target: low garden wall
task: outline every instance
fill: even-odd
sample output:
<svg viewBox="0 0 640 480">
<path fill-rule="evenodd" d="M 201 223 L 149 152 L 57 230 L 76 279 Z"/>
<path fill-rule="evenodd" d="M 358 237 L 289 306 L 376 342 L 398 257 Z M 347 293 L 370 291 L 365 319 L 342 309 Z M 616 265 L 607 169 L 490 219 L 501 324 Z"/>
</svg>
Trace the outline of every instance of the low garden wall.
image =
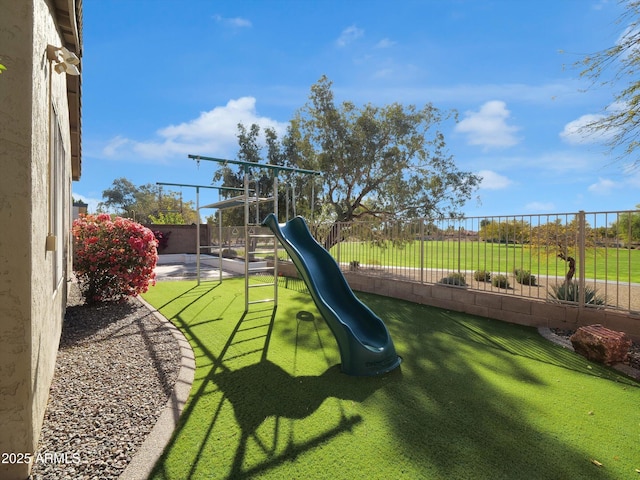
<svg viewBox="0 0 640 480">
<path fill-rule="evenodd" d="M 197 225 L 174 225 L 153 224 L 145 226 L 154 232 L 161 232 L 167 240 L 164 249 L 161 244 L 157 252 L 160 254 L 193 254 L 197 253 Z M 200 241 L 201 245 L 208 245 L 210 236 L 209 224 L 200 224 Z M 208 253 L 203 250 L 201 253 Z"/>
<path fill-rule="evenodd" d="M 405 281 L 395 278 L 384 278 L 367 276 L 352 272 L 342 272 L 353 290 L 376 294 L 432 306 L 481 316 L 527 326 L 570 329 L 576 329 L 581 326 L 599 324 L 613 330 L 625 332 L 636 341 L 640 341 L 640 316 L 603 308 L 581 308 L 571 305 L 547 302 L 542 300 L 471 290 L 461 287 L 436 284 L 427 284 Z M 278 268 L 281 275 L 297 277 L 297 272 L 293 264 L 281 261 Z"/>
</svg>

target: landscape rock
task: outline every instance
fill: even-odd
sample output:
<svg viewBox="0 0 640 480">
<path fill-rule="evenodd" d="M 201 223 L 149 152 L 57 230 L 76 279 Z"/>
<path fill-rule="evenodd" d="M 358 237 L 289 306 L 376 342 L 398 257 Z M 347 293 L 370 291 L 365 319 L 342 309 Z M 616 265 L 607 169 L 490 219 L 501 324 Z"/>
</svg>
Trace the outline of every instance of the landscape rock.
<svg viewBox="0 0 640 480">
<path fill-rule="evenodd" d="M 632 345 L 632 340 L 623 332 L 619 332 L 608 329 L 598 324 L 594 325 L 581 327 L 569 338 L 576 352 L 591 360 L 610 365 L 625 361 L 628 353 Z"/>
</svg>

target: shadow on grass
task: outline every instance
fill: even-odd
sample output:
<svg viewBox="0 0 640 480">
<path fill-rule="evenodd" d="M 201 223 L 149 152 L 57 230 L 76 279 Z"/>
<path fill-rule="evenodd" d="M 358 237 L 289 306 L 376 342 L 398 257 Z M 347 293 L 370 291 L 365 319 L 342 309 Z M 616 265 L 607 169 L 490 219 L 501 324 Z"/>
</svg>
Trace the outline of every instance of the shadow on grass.
<svg viewBox="0 0 640 480">
<path fill-rule="evenodd" d="M 152 475 L 159 478 L 248 478 L 286 463 L 346 432 L 352 432 L 354 427 L 362 422 L 362 417 L 341 411 L 339 420 L 317 434 L 303 440 L 294 439 L 290 431 L 288 435 L 278 427 L 285 420 L 299 420 L 309 417 L 329 398 L 362 402 L 391 378 L 400 378 L 401 373 L 359 383 L 341 373 L 338 365 L 329 367 L 320 375 L 293 375 L 267 358 L 273 333 L 277 308 L 257 309 L 241 314 L 230 331 L 221 331 L 221 337 L 227 339 L 220 349 L 211 347 L 211 342 L 198 333 L 212 321 L 206 313 L 212 301 L 204 291 L 202 296 L 190 298 L 172 319 L 190 341 L 197 358 L 198 370 L 196 374 L 197 390 L 191 392 L 190 399 L 180 418 L 180 423 L 164 453 L 171 453 L 179 442 L 181 429 L 204 411 L 210 412 L 207 424 L 201 424 L 197 451 L 189 450 L 190 470 L 173 477 L 161 462 L 157 464 Z M 233 439 L 236 445 L 226 473 L 219 472 L 226 467 L 216 466 L 216 474 L 202 476 L 201 471 L 207 469 L 201 465 L 208 462 L 207 443 L 227 427 L 224 411 L 227 405 L 232 406 L 235 428 L 239 428 L 239 438 Z M 316 331 L 318 319 L 311 311 L 297 311 L 293 314 L 286 314 Z M 247 446 L 250 441 L 257 445 L 266 458 L 258 463 L 246 461 Z M 268 420 L 276 425 L 270 437 L 266 439 L 257 432 Z M 224 314 L 239 297 L 235 296 L 219 306 L 220 315 Z M 235 314 L 231 313 L 224 318 L 226 323 Z M 190 288 L 189 296 L 195 291 Z M 188 296 L 183 294 L 182 301 Z"/>
<path fill-rule="evenodd" d="M 181 298 L 188 306 L 175 305 L 173 320 L 190 340 L 198 358 L 196 382 L 181 422 L 151 478 L 166 479 L 197 478 L 248 478 L 258 475 L 285 476 L 296 459 L 296 474 L 301 478 L 317 473 L 318 458 L 324 459 L 322 478 L 354 478 L 358 475 L 381 478 L 460 478 L 489 479 L 534 478 L 538 479 L 583 478 L 610 480 L 620 477 L 615 470 L 595 467 L 581 437 L 584 427 L 568 405 L 555 406 L 533 397 L 555 396 L 564 402 L 552 376 L 568 370 L 572 382 L 576 372 L 624 383 L 620 376 L 541 340 L 535 330 L 372 295 L 360 296 L 387 323 L 403 363 L 402 368 L 384 376 L 362 379 L 340 374 L 335 340 L 315 309 L 299 290 L 285 295 L 277 313 L 279 327 L 275 328 L 276 310 L 238 313 L 239 296 L 223 294 L 214 305 L 204 292 L 201 299 Z M 319 375 L 294 375 L 304 360 L 315 357 Z M 268 352 L 286 350 L 278 366 Z M 340 461 L 352 471 L 335 470 L 334 461 Z M 339 399 L 328 406 L 321 406 L 329 398 Z M 315 420 L 312 431 L 306 431 L 312 416 Z M 629 380 L 629 387 L 635 389 L 638 384 Z M 306 464 L 311 456 L 317 463 Z"/>
<path fill-rule="evenodd" d="M 348 415 L 341 411 L 339 423 L 311 439 L 297 444 L 290 435 L 286 440 L 287 445 L 283 452 L 279 454 L 276 449 L 280 441 L 276 427 L 267 445 L 256 432 L 267 418 L 274 418 L 277 426 L 280 419 L 303 419 L 313 414 L 325 400 L 331 397 L 358 402 L 364 401 L 383 384 L 379 381 L 368 381 L 356 386 L 340 372 L 339 366 L 330 367 L 320 376 L 293 376 L 277 365 L 265 359 L 265 361 L 232 371 L 223 371 L 216 375 L 213 380 L 224 393 L 225 398 L 232 404 L 236 420 L 241 430 L 241 437 L 228 478 L 248 478 L 260 472 L 273 468 L 282 463 L 293 460 L 301 454 L 343 433 L 352 431 L 354 426 L 364 421 L 360 415 Z M 246 448 L 249 438 L 253 439 L 262 449 L 268 460 L 250 468 L 243 469 Z"/>
<path fill-rule="evenodd" d="M 393 430 L 405 447 L 404 457 L 410 459 L 421 458 L 429 478 L 532 478 L 547 479 L 572 478 L 613 479 L 618 475 L 594 466 L 588 452 L 582 451 L 558 435 L 558 427 L 581 431 L 580 418 L 587 413 L 578 414 L 570 409 L 566 417 L 554 424 L 544 417 L 554 417 L 551 403 L 548 410 L 539 408 L 546 402 L 528 401 L 534 394 L 543 397 L 554 388 L 555 378 L 543 376 L 520 361 L 521 357 L 596 377 L 604 378 L 636 388 L 639 384 L 603 366 L 594 365 L 573 353 L 542 341 L 534 329 L 512 325 L 377 296 L 362 294 L 364 301 L 387 321 L 399 352 L 404 359 L 405 382 L 388 386 L 387 393 L 397 401 L 385 403 L 386 416 L 393 425 Z M 566 439 L 576 434 L 568 432 Z"/>
</svg>

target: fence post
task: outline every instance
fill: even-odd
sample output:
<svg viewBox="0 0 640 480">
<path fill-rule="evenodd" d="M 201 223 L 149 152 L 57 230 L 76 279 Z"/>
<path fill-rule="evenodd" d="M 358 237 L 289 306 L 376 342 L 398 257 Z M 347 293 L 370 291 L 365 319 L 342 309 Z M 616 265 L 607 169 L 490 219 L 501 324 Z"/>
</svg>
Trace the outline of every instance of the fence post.
<svg viewBox="0 0 640 480">
<path fill-rule="evenodd" d="M 578 290 L 578 304 L 579 308 L 584 308 L 585 304 L 585 290 L 586 282 L 585 278 L 586 262 L 586 219 L 585 221 L 586 213 L 581 209 L 578 213 L 578 257 L 579 267 Z"/>
<path fill-rule="evenodd" d="M 420 244 L 419 242 L 420 248 L 420 283 L 424 285 L 424 229 L 425 218 L 421 218 L 420 221 Z"/>
<path fill-rule="evenodd" d="M 458 225 L 458 236 L 457 263 L 457 273 L 460 274 L 461 272 L 461 252 L 462 232 L 462 227 Z"/>
<path fill-rule="evenodd" d="M 342 242 L 340 241 L 341 237 L 342 222 L 337 222 L 337 233 L 336 231 L 338 241 L 337 246 L 337 253 L 336 251 L 337 260 L 339 267 L 341 264 L 341 244 Z"/>
</svg>

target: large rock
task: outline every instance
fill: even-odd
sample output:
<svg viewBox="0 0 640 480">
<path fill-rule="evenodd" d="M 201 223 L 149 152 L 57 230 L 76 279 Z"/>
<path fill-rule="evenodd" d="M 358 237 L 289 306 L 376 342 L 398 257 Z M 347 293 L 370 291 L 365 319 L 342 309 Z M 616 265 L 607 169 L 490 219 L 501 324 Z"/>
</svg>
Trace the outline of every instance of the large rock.
<svg viewBox="0 0 640 480">
<path fill-rule="evenodd" d="M 632 344 L 631 339 L 623 332 L 619 332 L 608 329 L 598 324 L 589 326 L 581 327 L 570 337 L 570 339 L 575 351 L 589 359 L 609 365 L 624 361 Z"/>
</svg>

